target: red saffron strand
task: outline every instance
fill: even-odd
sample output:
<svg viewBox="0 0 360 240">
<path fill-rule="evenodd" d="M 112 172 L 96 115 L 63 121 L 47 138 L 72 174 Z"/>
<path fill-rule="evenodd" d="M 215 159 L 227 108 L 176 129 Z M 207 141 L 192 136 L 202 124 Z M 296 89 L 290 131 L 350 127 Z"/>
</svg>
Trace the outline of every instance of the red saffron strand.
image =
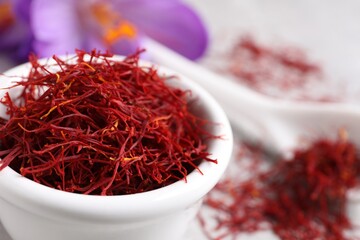
<svg viewBox="0 0 360 240">
<path fill-rule="evenodd" d="M 276 49 L 264 46 L 255 41 L 253 38 L 247 36 L 242 38 L 236 43 L 230 56 L 232 60 L 230 63 L 229 70 L 236 76 L 249 86 L 259 91 L 265 91 L 270 85 L 274 85 L 283 90 L 288 90 L 291 88 L 296 88 L 301 87 L 309 81 L 320 80 L 322 74 L 319 66 L 310 62 L 302 51 L 292 48 Z"/>
<path fill-rule="evenodd" d="M 223 74 L 228 74 L 236 81 L 258 92 L 272 97 L 290 99 L 300 101 L 309 101 L 332 102 L 343 99 L 343 89 L 339 86 L 337 86 L 327 79 L 326 73 L 321 66 L 310 58 L 305 50 L 291 46 L 278 46 L 266 45 L 261 43 L 251 36 L 245 35 L 238 39 L 229 50 L 225 57 L 217 56 L 223 59 L 220 69 L 222 69 Z M 323 87 L 326 82 L 327 88 Z"/>
<path fill-rule="evenodd" d="M 228 178 L 219 183 L 207 197 L 205 203 L 208 210 L 210 209 L 216 222 L 215 226 L 209 228 L 211 220 L 200 215 L 200 222 L 209 239 L 228 239 L 224 236 L 235 238 L 244 233 L 249 233 L 261 230 L 272 230 L 280 239 L 287 240 L 297 239 L 301 240 L 316 239 L 344 240 L 353 238 L 345 235 L 345 231 L 353 228 L 346 215 L 345 211 L 347 190 L 356 186 L 359 180 L 360 166 L 360 160 L 355 146 L 347 140 L 341 138 L 335 141 L 321 139 L 313 143 L 308 149 L 295 151 L 293 158 L 288 161 L 278 160 L 266 170 L 260 169 L 259 148 L 248 149 L 252 155 L 245 156 L 256 162 L 243 171 L 249 170 L 254 174 L 247 179 Z"/>
<path fill-rule="evenodd" d="M 57 64 L 52 65 L 40 64 L 34 55 L 30 56 L 32 67 L 27 78 L 15 85 L 22 86 L 23 90 L 17 99 L 13 99 L 7 94 L 1 101 L 7 108 L 8 120 L 0 119 L 0 145 L 1 169 L 9 166 L 24 176 L 49 187 L 75 193 L 107 195 L 118 195 L 142 192 L 160 188 L 182 179 L 186 179 L 186 175 L 195 169 L 201 161 L 216 162 L 207 151 L 207 140 L 216 137 L 205 130 L 211 123 L 191 112 L 190 91 L 172 87 L 167 84 L 168 78 L 160 76 L 154 67 L 139 67 L 139 52 L 120 61 L 112 60 L 107 53 L 77 51 L 77 55 L 68 61 L 53 57 Z M 56 72 L 50 71 L 55 67 L 60 70 Z M 86 60 L 86 54 L 91 60 Z"/>
</svg>

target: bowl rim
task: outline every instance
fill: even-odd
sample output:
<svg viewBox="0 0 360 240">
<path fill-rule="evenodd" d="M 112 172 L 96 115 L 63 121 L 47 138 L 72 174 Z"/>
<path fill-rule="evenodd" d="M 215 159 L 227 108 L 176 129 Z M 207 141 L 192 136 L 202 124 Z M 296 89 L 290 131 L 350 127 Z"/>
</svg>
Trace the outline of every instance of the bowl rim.
<svg viewBox="0 0 360 240">
<path fill-rule="evenodd" d="M 87 195 L 67 192 L 51 188 L 35 182 L 20 175 L 9 167 L 4 168 L 0 173 L 0 199 L 30 212 L 53 218 L 54 217 L 69 220 L 69 215 L 73 221 L 116 221 L 120 220 L 135 221 L 139 219 L 150 218 L 164 214 L 168 214 L 176 210 L 185 209 L 198 201 L 215 186 L 224 172 L 230 160 L 233 144 L 233 137 L 229 121 L 224 111 L 213 97 L 205 90 L 196 83 L 179 73 L 148 61 L 140 60 L 138 65 L 146 67 L 151 66 L 155 67 L 160 75 L 166 75 L 177 76 L 182 86 L 191 90 L 205 108 L 210 120 L 217 123 L 215 135 L 221 135 L 222 139 L 214 139 L 209 150 L 214 158 L 219 160 L 217 164 L 205 161 L 199 165 L 203 175 L 198 171 L 192 171 L 187 177 L 187 181 L 181 180 L 167 186 L 157 189 L 145 192 L 126 195 L 107 196 Z M 30 68 L 30 63 L 25 63 L 7 71 L 0 78 L 27 73 Z M 38 60 L 42 63 L 53 62 L 50 58 Z M 111 59 L 122 60 L 123 56 L 116 55 Z M 59 57 L 63 59 L 70 57 L 68 55 Z"/>
</svg>

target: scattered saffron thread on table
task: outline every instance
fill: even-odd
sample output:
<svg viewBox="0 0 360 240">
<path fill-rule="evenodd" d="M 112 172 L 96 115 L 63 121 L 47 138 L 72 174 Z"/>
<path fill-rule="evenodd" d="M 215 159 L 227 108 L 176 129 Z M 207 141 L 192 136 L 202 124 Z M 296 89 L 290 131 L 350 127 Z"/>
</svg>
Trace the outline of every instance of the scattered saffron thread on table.
<svg viewBox="0 0 360 240">
<path fill-rule="evenodd" d="M 321 139 L 313 143 L 309 148 L 295 151 L 292 160 L 279 160 L 269 165 L 267 170 L 261 169 L 261 164 L 264 160 L 264 154 L 261 148 L 249 148 L 244 144 L 250 166 L 237 170 L 239 176 L 239 171 L 245 171 L 252 174 L 248 179 L 229 177 L 220 182 L 205 200 L 206 209 L 211 212 L 212 216 L 200 214 L 199 219 L 205 233 L 209 239 L 241 239 L 240 235 L 246 233 L 253 233 L 260 230 L 272 230 L 281 240 L 291 240 L 296 239 L 300 240 L 321 239 L 334 240 L 353 239 L 345 235 L 345 231 L 353 228 L 346 214 L 346 192 L 358 184 L 360 169 L 360 160 L 356 148 L 352 143 L 341 137 L 335 141 Z M 240 162 L 245 161 L 241 156 L 236 161 L 237 166 L 245 166 Z M 209 218 L 216 221 L 214 226 Z"/>
<path fill-rule="evenodd" d="M 229 74 L 237 81 L 254 90 L 266 95 L 279 98 L 289 98 L 293 100 L 304 101 L 314 101 L 329 102 L 338 101 L 340 97 L 338 92 L 338 88 L 333 92 L 321 90 L 325 93 L 319 94 L 319 90 L 325 82 L 329 87 L 329 83 L 325 77 L 324 71 L 320 65 L 309 58 L 303 49 L 294 47 L 279 47 L 261 44 L 252 37 L 247 35 L 239 38 L 233 45 L 224 59 L 225 65 L 222 71 Z"/>
<path fill-rule="evenodd" d="M 12 97 L 7 93 L 1 101 L 7 108 L 8 119 L 0 119 L 0 144 L 1 169 L 9 166 L 22 175 L 44 185 L 60 190 L 77 193 L 100 195 L 117 195 L 137 193 L 156 189 L 186 178 L 189 173 L 195 169 L 199 171 L 198 164 L 202 161 L 216 162 L 208 152 L 206 141 L 215 137 L 205 129 L 213 124 L 192 112 L 192 102 L 196 101 L 191 95 L 191 91 L 169 86 L 168 80 L 179 81 L 176 77 L 160 76 L 155 67 L 144 67 L 139 65 L 140 51 L 120 61 L 111 60 L 111 55 L 93 51 L 89 53 L 77 51 L 76 56 L 66 61 L 54 56 L 56 63 L 52 65 L 40 64 L 35 56 L 29 57 L 32 67 L 28 76 L 14 86 L 24 87 L 18 97 Z"/>
</svg>

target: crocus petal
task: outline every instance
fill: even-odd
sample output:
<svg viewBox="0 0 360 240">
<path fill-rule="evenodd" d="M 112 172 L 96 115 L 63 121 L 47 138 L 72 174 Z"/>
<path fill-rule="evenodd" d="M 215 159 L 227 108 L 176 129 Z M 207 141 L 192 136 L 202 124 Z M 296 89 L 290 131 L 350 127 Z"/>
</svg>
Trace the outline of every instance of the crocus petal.
<svg viewBox="0 0 360 240">
<path fill-rule="evenodd" d="M 12 0 L 12 2 L 14 6 L 14 12 L 17 17 L 21 19 L 25 22 L 29 23 L 30 21 L 30 7 L 32 3 L 33 0 Z"/>
<path fill-rule="evenodd" d="M 208 41 L 206 29 L 198 15 L 189 7 L 179 1 L 173 0 L 132 0 L 116 1 L 114 0 L 113 3 L 115 7 L 122 15 L 126 19 L 133 23 L 142 31 L 150 37 L 164 44 L 185 56 L 191 59 L 195 59 L 201 56 L 205 51 Z"/>
<path fill-rule="evenodd" d="M 23 36 L 22 31 L 23 31 L 23 27 L 21 23 L 15 14 L 14 10 L 15 8 L 14 2 L 13 2 L 9 0 L 0 0 L 0 13 L 1 11 L 0 20 L 0 50 L 6 50 L 14 47 L 18 45 L 21 40 Z"/>
<path fill-rule="evenodd" d="M 82 39 L 81 34 L 82 34 L 78 19 L 76 1 L 72 0 L 33 0 L 33 3 L 31 7 L 31 23 L 34 36 L 34 49 L 37 54 L 42 57 L 48 57 L 54 54 L 60 54 L 73 53 L 75 49 L 81 47 Z"/>
<path fill-rule="evenodd" d="M 29 24 L 29 7 L 31 3 L 31 0 L 8 0 L 7 3 L 11 5 L 11 13 L 13 17 L 13 22 L 9 27 L 2 31 L 0 31 L 0 50 L 4 53 L 8 53 L 9 57 L 17 61 L 21 62 L 26 61 L 29 53 L 31 51 L 32 35 Z M 0 1 L 0 3 L 5 1 Z"/>
<path fill-rule="evenodd" d="M 95 49 L 99 51 L 104 51 L 108 50 L 108 48 L 101 39 L 93 35 L 92 32 L 84 32 L 84 36 L 85 41 L 84 41 L 82 46 L 78 46 L 77 48 L 81 48 L 82 50 L 89 51 Z"/>
<path fill-rule="evenodd" d="M 122 39 L 118 41 L 113 45 L 111 46 L 111 50 L 112 52 L 126 56 L 135 53 L 140 48 L 141 44 L 141 37 L 138 37 L 134 39 Z"/>
<path fill-rule="evenodd" d="M 15 47 L 23 40 L 25 33 L 26 30 L 22 24 L 16 23 L 15 24 L 4 31 L 0 33 L 0 50 L 4 50 Z"/>
</svg>

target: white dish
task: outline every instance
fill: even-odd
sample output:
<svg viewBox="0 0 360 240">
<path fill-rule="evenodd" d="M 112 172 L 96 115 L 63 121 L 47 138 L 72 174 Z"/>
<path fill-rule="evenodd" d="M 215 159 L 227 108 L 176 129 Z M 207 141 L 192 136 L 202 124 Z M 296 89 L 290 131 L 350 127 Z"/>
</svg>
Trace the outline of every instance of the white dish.
<svg viewBox="0 0 360 240">
<path fill-rule="evenodd" d="M 179 76 L 180 81 L 176 81 L 178 87 L 192 90 L 192 97 L 197 99 L 197 107 L 204 113 L 204 117 L 219 124 L 213 127 L 212 132 L 216 135 L 223 136 L 223 139 L 214 139 L 209 142 L 209 151 L 214 159 L 218 159 L 218 164 L 203 161 L 199 166 L 203 175 L 197 171 L 190 173 L 187 178 L 187 182 L 180 181 L 159 189 L 142 193 L 120 196 L 92 196 L 65 192 L 46 187 L 21 176 L 8 166 L 0 172 L 0 217 L 4 227 L 15 240 L 48 240 L 50 235 L 52 240 L 96 240 L 100 239 L 155 240 L 181 239 L 189 223 L 195 216 L 201 204 L 202 197 L 213 188 L 220 178 L 228 164 L 231 156 L 232 146 L 232 133 L 227 117 L 219 105 L 212 96 L 194 82 L 166 68 L 158 67 L 158 74 L 170 76 Z M 11 76 L 20 76 L 29 72 L 29 65 L 25 64 L 7 71 L 4 75 Z M 1 81 L 2 87 L 17 79 L 2 76 Z M 2 89 L 0 93 L 0 98 L 7 90 Z M 0 114 L 5 114 L 4 107 L 0 110 Z M 142 61 L 143 66 L 149 64 Z"/>
</svg>

